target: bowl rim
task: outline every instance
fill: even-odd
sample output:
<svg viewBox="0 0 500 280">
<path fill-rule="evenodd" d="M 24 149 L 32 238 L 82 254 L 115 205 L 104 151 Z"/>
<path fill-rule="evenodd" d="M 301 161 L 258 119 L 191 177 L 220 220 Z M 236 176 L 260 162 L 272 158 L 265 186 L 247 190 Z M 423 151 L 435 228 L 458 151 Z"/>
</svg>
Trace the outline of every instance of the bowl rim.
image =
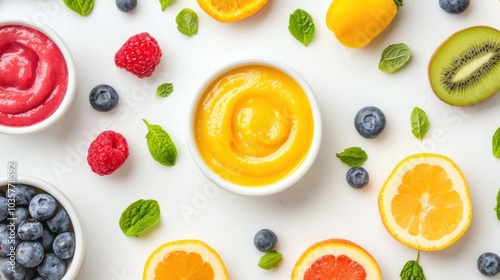
<svg viewBox="0 0 500 280">
<path fill-rule="evenodd" d="M 38 21 L 25 18 L 4 18 L 0 20 L 0 26 L 13 25 L 24 25 L 35 29 L 41 32 L 50 38 L 59 48 L 65 60 L 68 71 L 68 83 L 64 98 L 58 108 L 47 118 L 37 123 L 27 126 L 14 127 L 10 126 L 0 125 L 0 133 L 14 135 L 27 134 L 31 134 L 39 132 L 51 126 L 65 114 L 71 106 L 75 97 L 76 87 L 76 72 L 73 58 L 68 47 L 58 34 L 48 26 Z"/>
<path fill-rule="evenodd" d="M 276 194 L 290 187 L 295 184 L 307 173 L 314 163 L 317 157 L 321 145 L 322 131 L 322 123 L 321 116 L 317 100 L 313 90 L 303 76 L 290 66 L 277 60 L 266 57 L 256 56 L 250 56 L 237 59 L 225 64 L 214 71 L 205 79 L 195 92 L 188 107 L 186 122 L 186 139 L 190 153 L 197 166 L 208 179 L 218 186 L 233 193 L 248 196 L 262 196 Z M 293 172 L 277 182 L 261 186 L 244 186 L 232 183 L 225 180 L 210 169 L 201 156 L 198 150 L 194 134 L 194 120 L 196 108 L 201 97 L 207 88 L 214 80 L 230 70 L 247 65 L 259 65 L 271 67 L 280 71 L 286 74 L 294 80 L 301 86 L 309 101 L 313 118 L 314 130 L 312 138 L 311 146 L 307 155 L 297 168 Z"/>
<path fill-rule="evenodd" d="M 26 184 L 42 190 L 53 196 L 64 208 L 68 213 L 71 219 L 76 241 L 75 252 L 70 264 L 67 268 L 67 270 L 62 280 L 73 280 L 77 275 L 82 265 L 85 254 L 86 246 L 86 238 L 83 223 L 70 200 L 55 186 L 41 179 L 27 176 L 19 176 L 13 180 L 5 177 L 0 178 L 0 187 L 8 186 L 10 180 L 10 184 Z"/>
</svg>

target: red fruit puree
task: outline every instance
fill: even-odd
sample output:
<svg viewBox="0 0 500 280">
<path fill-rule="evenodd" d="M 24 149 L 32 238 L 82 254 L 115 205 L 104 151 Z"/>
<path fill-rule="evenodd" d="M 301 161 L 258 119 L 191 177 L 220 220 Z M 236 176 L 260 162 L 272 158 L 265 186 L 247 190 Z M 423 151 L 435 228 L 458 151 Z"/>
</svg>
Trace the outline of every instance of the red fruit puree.
<svg viewBox="0 0 500 280">
<path fill-rule="evenodd" d="M 0 26 L 0 125 L 20 127 L 35 124 L 44 120 L 54 113 L 63 100 L 68 84 L 68 71 L 66 62 L 59 48 L 49 37 L 37 30 L 30 27 L 19 25 Z"/>
</svg>

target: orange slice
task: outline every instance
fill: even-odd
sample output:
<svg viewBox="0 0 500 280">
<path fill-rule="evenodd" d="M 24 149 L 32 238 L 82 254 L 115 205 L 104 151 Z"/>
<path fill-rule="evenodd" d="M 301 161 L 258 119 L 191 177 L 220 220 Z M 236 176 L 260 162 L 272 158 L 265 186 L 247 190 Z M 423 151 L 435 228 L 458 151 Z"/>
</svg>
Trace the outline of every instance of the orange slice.
<svg viewBox="0 0 500 280">
<path fill-rule="evenodd" d="M 229 278 L 224 264 L 217 252 L 203 242 L 198 240 L 180 240 L 164 244 L 156 249 L 148 258 L 144 267 L 143 280 L 228 280 Z"/>
<path fill-rule="evenodd" d="M 379 194 L 379 209 L 382 221 L 389 233 L 396 239 L 407 246 L 424 251 L 432 251 L 444 249 L 458 240 L 466 231 L 470 224 L 472 216 L 472 208 L 469 190 L 465 179 L 459 167 L 450 159 L 442 155 L 427 153 L 422 153 L 409 156 L 401 161 L 392 172 L 384 184 Z"/>
<path fill-rule="evenodd" d="M 346 239 L 328 239 L 316 243 L 309 247 L 301 256 L 295 265 L 292 272 L 291 280 L 314 280 L 318 279 L 339 280 L 382 280 L 380 268 L 374 258 L 364 249 L 358 245 Z"/>
<path fill-rule="evenodd" d="M 212 17 L 217 20 L 221 22 L 233 22 L 241 20 L 250 16 L 254 14 L 260 10 L 269 0 L 197 0 L 198 3 L 203 10 Z"/>
</svg>

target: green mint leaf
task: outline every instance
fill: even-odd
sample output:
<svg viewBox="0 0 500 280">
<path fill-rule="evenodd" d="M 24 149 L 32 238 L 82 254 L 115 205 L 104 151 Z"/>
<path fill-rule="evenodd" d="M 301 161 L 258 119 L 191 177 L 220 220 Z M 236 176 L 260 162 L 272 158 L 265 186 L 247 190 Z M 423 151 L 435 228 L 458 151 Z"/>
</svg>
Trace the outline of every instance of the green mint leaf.
<svg viewBox="0 0 500 280">
<path fill-rule="evenodd" d="M 169 6 L 173 1 L 174 0 L 159 0 L 160 2 L 162 11 L 164 11 L 168 5 Z"/>
<path fill-rule="evenodd" d="M 401 280 L 426 280 L 422 267 L 418 264 L 419 258 L 419 253 L 418 251 L 417 259 L 408 261 L 404 266 L 400 274 Z"/>
<path fill-rule="evenodd" d="M 390 45 L 383 50 L 380 61 L 378 67 L 381 71 L 388 72 L 388 73 L 397 71 L 407 64 L 410 59 L 412 55 L 411 51 L 407 45 L 403 43 L 395 44 Z"/>
<path fill-rule="evenodd" d="M 148 148 L 154 160 L 158 162 L 162 165 L 171 166 L 175 165 L 177 155 L 177 151 L 175 146 L 169 134 L 158 125 L 149 124 L 146 120 L 142 119 L 148 128 L 148 132 L 146 136 Z"/>
<path fill-rule="evenodd" d="M 171 83 L 164 83 L 158 87 L 156 91 L 156 96 L 162 97 L 166 97 L 170 95 L 173 91 L 173 84 Z"/>
<path fill-rule="evenodd" d="M 94 0 L 64 0 L 65 5 L 75 12 L 81 15 L 82 16 L 86 16 L 90 14 L 94 6 Z"/>
<path fill-rule="evenodd" d="M 336 153 L 336 157 L 340 159 L 343 163 L 347 164 L 350 167 L 360 166 L 366 161 L 368 157 L 366 152 L 362 149 L 359 147 L 351 147 L 344 150 L 344 151 L 340 153 Z"/>
<path fill-rule="evenodd" d="M 262 268 L 262 269 L 269 270 L 277 267 L 281 261 L 282 259 L 282 254 L 276 251 L 270 251 L 263 255 L 260 259 L 258 263 L 258 266 Z"/>
<path fill-rule="evenodd" d="M 498 128 L 495 132 L 492 138 L 492 148 L 493 156 L 496 158 L 500 158 L 500 128 Z"/>
<path fill-rule="evenodd" d="M 157 224 L 160 218 L 160 210 L 158 202 L 155 200 L 144 200 L 140 199 L 127 207 L 123 212 L 120 218 L 119 223 L 121 229 L 126 236 L 135 236 L 137 237 L 141 234 L 147 229 L 156 224 Z"/>
<path fill-rule="evenodd" d="M 494 209 L 496 212 L 497 216 L 497 220 L 499 220 L 500 222 L 500 189 L 497 194 L 496 201 L 497 199 L 497 201 L 496 205 Z"/>
<path fill-rule="evenodd" d="M 296 38 L 299 41 L 306 46 L 310 43 L 313 38 L 315 34 L 315 26 L 312 18 L 310 14 L 305 11 L 301 9 L 297 9 L 290 15 L 288 28 L 292 36 Z"/>
<path fill-rule="evenodd" d="M 422 140 L 427 132 L 429 128 L 430 124 L 428 120 L 428 118 L 425 112 L 421 109 L 417 107 L 415 107 L 412 111 L 410 119 L 411 122 L 412 132 L 413 135 L 420 140 Z"/>
<path fill-rule="evenodd" d="M 181 10 L 176 17 L 176 19 L 177 27 L 178 31 L 187 36 L 191 36 L 197 33 L 198 29 L 198 16 L 192 9 L 186 8 L 182 10 Z"/>
</svg>

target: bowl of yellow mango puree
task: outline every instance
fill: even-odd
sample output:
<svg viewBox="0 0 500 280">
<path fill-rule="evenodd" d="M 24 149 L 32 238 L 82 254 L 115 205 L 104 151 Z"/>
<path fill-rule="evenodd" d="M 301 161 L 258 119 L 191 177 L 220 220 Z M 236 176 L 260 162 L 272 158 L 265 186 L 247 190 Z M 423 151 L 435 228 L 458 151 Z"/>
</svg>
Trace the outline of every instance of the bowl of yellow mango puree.
<svg viewBox="0 0 500 280">
<path fill-rule="evenodd" d="M 280 62 L 266 58 L 244 58 L 232 62 L 221 67 L 209 76 L 199 88 L 189 106 L 186 131 L 189 150 L 197 166 L 208 179 L 223 189 L 237 194 L 253 196 L 274 194 L 284 190 L 298 182 L 309 171 L 317 156 L 321 142 L 322 129 L 320 113 L 314 92 L 303 77 L 291 67 Z"/>
</svg>

